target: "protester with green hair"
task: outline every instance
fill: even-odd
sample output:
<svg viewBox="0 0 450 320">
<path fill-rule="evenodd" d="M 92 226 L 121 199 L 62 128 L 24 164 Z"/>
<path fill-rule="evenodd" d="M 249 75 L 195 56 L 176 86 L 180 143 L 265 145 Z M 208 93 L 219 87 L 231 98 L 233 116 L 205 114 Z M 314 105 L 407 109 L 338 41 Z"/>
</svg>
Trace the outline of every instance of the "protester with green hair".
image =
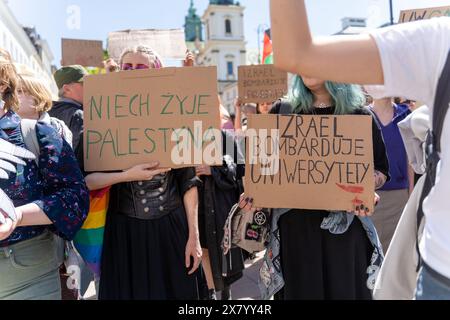
<svg viewBox="0 0 450 320">
<path fill-rule="evenodd" d="M 370 283 L 374 281 L 383 257 L 380 244 L 373 224 L 367 216 L 369 213 L 366 204 L 357 208 L 351 213 L 325 210 L 289 209 L 272 209 L 271 235 L 270 241 L 264 261 L 260 271 L 260 286 L 262 297 L 267 299 L 274 295 L 276 299 L 371 299 Z M 274 114 L 295 113 L 305 115 L 354 115 L 356 122 L 361 115 L 371 115 L 364 106 L 365 98 L 360 86 L 344 84 L 297 76 L 288 97 L 275 103 L 271 111 Z M 382 137 L 374 120 L 372 127 L 376 189 L 382 186 L 388 177 L 388 162 Z M 241 197 L 240 205 L 244 210 L 255 211 L 251 194 Z M 321 194 L 314 197 L 325 197 L 328 195 Z"/>
</svg>

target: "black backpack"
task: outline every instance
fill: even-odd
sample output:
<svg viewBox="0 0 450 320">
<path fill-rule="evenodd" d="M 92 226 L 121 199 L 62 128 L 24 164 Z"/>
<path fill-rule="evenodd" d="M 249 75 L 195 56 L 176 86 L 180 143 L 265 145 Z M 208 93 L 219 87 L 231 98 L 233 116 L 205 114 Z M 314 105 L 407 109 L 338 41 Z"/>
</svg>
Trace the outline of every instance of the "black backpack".
<svg viewBox="0 0 450 320">
<path fill-rule="evenodd" d="M 440 160 L 441 144 L 441 137 L 445 118 L 450 105 L 450 51 L 438 84 L 434 106 L 432 122 L 432 129 L 428 133 L 426 144 L 426 176 L 419 204 L 417 215 L 417 230 L 418 230 L 424 215 L 423 210 L 423 202 L 428 195 L 435 184 L 437 166 Z M 421 267 L 419 262 L 418 269 Z M 418 249 L 418 241 L 417 243 L 417 251 Z"/>
</svg>

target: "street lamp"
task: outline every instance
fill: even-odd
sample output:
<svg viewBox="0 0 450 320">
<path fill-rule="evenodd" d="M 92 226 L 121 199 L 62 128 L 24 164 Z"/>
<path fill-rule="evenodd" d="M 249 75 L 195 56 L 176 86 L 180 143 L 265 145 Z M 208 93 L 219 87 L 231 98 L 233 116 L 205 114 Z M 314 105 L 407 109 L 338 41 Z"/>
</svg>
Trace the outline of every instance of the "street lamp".
<svg viewBox="0 0 450 320">
<path fill-rule="evenodd" d="M 257 29 L 258 47 L 258 63 L 260 64 L 262 63 L 261 50 L 261 40 L 260 35 L 261 33 L 266 31 L 270 27 L 266 24 L 259 24 Z"/>
</svg>

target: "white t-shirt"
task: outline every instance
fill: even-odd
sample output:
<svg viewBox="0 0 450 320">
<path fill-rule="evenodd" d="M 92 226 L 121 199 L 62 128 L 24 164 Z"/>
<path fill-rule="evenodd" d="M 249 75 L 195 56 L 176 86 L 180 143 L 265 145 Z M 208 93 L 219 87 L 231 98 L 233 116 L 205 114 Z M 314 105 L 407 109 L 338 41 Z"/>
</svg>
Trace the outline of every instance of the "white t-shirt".
<svg viewBox="0 0 450 320">
<path fill-rule="evenodd" d="M 384 87 L 379 86 L 366 88 L 373 94 L 378 98 L 400 96 L 426 103 L 432 109 L 434 105 L 437 86 L 450 50 L 450 17 L 444 17 L 400 25 L 375 31 L 371 33 L 376 42 L 380 52 L 384 74 L 385 83 Z M 450 110 L 445 119 L 441 142 L 441 161 L 438 168 L 436 185 L 424 203 L 424 212 L 426 220 L 424 235 L 420 244 L 421 255 L 426 263 L 435 270 L 450 279 Z"/>
</svg>

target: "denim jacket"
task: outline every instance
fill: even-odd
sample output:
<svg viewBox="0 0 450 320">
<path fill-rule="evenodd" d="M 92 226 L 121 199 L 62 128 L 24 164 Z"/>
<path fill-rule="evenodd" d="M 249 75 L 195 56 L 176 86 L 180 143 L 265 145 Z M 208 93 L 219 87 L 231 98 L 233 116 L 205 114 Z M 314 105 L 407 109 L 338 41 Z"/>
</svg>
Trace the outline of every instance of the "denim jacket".
<svg viewBox="0 0 450 320">
<path fill-rule="evenodd" d="M 272 209 L 272 215 L 270 237 L 268 246 L 260 269 L 259 286 L 261 293 L 261 297 L 266 300 L 270 299 L 276 293 L 284 287 L 284 281 L 281 266 L 280 237 L 278 223 L 281 216 L 292 209 Z M 381 266 L 384 257 L 379 238 L 374 225 L 371 219 L 367 217 L 358 217 L 362 224 L 373 247 L 373 253 L 371 258 L 371 262 L 367 270 L 368 277 L 367 282 L 367 286 L 371 291 L 374 287 L 376 278 Z M 322 221 L 321 228 L 335 234 L 342 234 L 346 232 L 353 221 L 355 215 L 344 212 L 332 212 Z"/>
</svg>

